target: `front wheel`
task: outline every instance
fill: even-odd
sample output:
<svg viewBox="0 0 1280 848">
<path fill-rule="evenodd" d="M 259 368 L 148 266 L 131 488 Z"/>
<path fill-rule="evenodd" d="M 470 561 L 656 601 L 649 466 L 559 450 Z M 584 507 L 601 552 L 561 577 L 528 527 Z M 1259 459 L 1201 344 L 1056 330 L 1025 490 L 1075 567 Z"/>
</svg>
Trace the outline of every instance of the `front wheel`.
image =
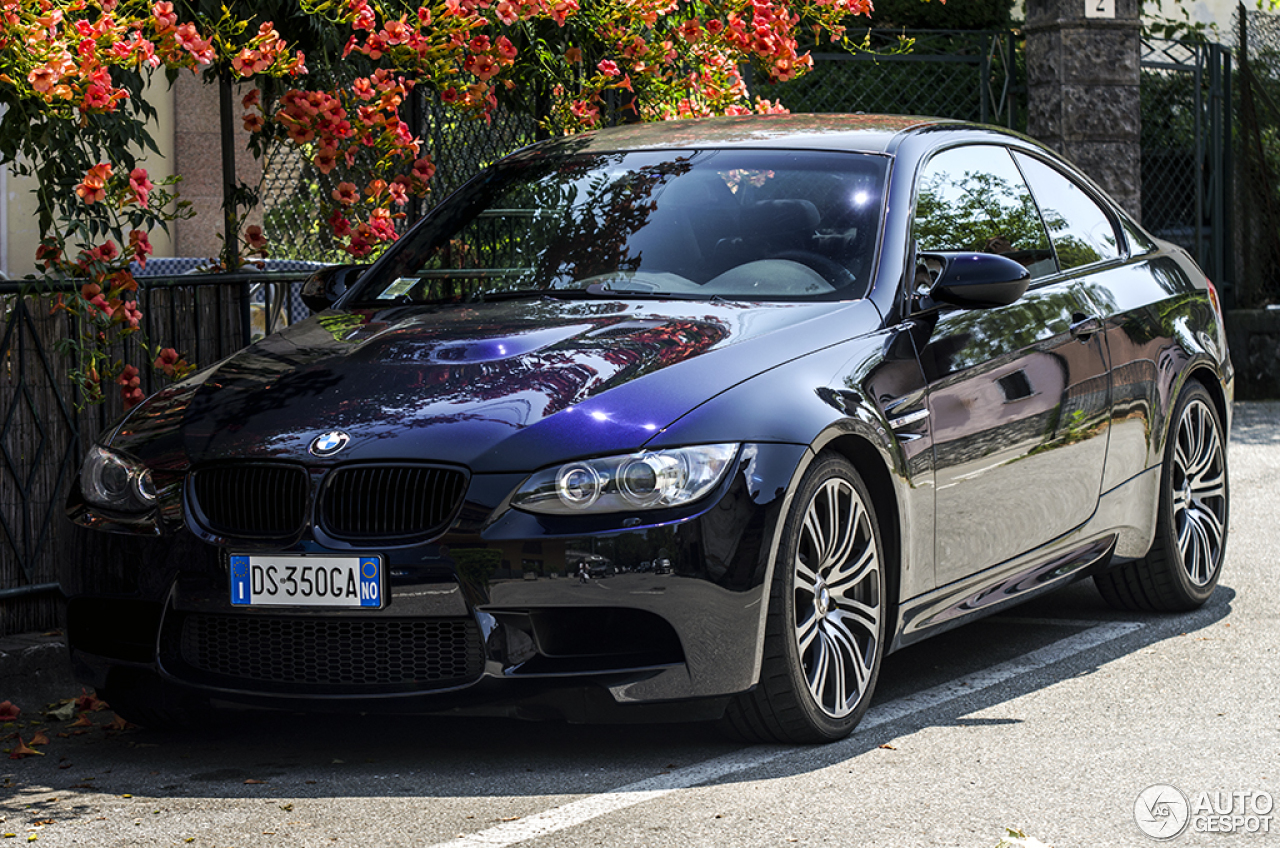
<svg viewBox="0 0 1280 848">
<path fill-rule="evenodd" d="M 1179 396 L 1165 450 L 1156 533 L 1151 549 L 1143 558 L 1095 576 L 1095 583 L 1107 603 L 1117 609 L 1171 611 L 1195 609 L 1207 601 L 1216 587 L 1222 568 L 1228 529 L 1229 497 L 1225 433 L 1211 396 L 1199 382 L 1188 382 Z"/>
<path fill-rule="evenodd" d="M 851 465 L 840 456 L 821 456 L 805 474 L 784 522 L 771 585 L 760 680 L 756 689 L 738 696 L 726 711 L 725 724 L 734 735 L 754 741 L 805 743 L 834 741 L 849 735 L 867 710 L 877 679 L 883 650 L 886 610 L 885 573 L 879 529 L 869 492 Z"/>
</svg>

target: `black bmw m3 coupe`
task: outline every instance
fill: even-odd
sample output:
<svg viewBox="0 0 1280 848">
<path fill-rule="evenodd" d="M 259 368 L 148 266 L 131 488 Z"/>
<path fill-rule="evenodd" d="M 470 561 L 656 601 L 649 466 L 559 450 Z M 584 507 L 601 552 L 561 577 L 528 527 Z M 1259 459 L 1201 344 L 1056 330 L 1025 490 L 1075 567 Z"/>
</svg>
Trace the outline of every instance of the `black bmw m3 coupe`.
<svg viewBox="0 0 1280 848">
<path fill-rule="evenodd" d="M 803 115 L 716 119 L 622 127 L 538 144 L 503 159 L 439 205 L 364 273 L 324 272 L 308 285 L 318 313 L 152 396 L 101 435 L 74 483 L 67 511 L 103 569 L 67 563 L 69 639 L 77 673 L 130 720 L 172 724 L 209 705 L 495 714 L 576 720 L 709 719 L 747 738 L 811 743 L 847 736 L 869 706 L 884 654 L 1086 576 L 1113 606 L 1138 610 L 1187 610 L 1206 602 L 1220 577 L 1228 526 L 1227 444 L 1233 381 L 1216 290 L 1182 249 L 1154 239 L 1080 172 L 1030 139 L 984 126 L 906 117 Z"/>
</svg>

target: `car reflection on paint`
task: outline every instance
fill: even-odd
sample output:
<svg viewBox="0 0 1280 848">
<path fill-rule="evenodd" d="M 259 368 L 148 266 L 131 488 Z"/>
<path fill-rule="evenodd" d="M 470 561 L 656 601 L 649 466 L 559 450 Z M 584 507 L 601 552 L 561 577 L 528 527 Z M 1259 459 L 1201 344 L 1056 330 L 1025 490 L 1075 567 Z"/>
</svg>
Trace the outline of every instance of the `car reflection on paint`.
<svg viewBox="0 0 1280 848">
<path fill-rule="evenodd" d="M 85 460 L 67 506 L 87 555 L 67 567 L 68 635 L 78 676 L 136 723 L 176 724 L 222 702 L 295 709 L 454 711 L 591 720 L 712 719 L 747 739 L 824 742 L 850 733 L 868 707 L 884 654 L 1085 576 L 1119 609 L 1187 610 L 1208 600 L 1221 574 L 1228 516 L 1226 448 L 1233 380 L 1216 292 L 1183 250 L 1151 238 L 1073 167 L 1024 137 L 958 122 L 879 116 L 766 116 L 619 128 L 537 144 L 500 162 L 436 209 L 370 268 L 321 273 L 307 288 L 316 314 L 157 394 L 103 433 Z"/>
</svg>

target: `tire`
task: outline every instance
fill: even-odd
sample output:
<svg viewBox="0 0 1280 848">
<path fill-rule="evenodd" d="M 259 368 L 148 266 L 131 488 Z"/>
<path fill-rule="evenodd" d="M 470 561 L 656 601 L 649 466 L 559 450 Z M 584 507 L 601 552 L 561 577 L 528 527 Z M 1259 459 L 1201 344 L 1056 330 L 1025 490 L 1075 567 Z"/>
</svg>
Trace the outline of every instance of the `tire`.
<svg viewBox="0 0 1280 848">
<path fill-rule="evenodd" d="M 1188 381 L 1178 397 L 1165 447 L 1155 539 L 1146 556 L 1093 577 L 1106 603 L 1120 610 L 1183 611 L 1198 608 L 1210 598 L 1220 578 L 1228 532 L 1229 492 L 1225 436 L 1220 418 L 1209 392 L 1197 381 Z"/>
<path fill-rule="evenodd" d="M 879 529 L 869 492 L 851 465 L 840 456 L 823 455 L 807 470 L 785 518 L 771 584 L 760 679 L 757 688 L 737 696 L 727 708 L 723 725 L 732 736 L 752 741 L 813 743 L 837 741 L 853 732 L 868 707 L 879 674 L 886 623 L 885 567 Z"/>
</svg>

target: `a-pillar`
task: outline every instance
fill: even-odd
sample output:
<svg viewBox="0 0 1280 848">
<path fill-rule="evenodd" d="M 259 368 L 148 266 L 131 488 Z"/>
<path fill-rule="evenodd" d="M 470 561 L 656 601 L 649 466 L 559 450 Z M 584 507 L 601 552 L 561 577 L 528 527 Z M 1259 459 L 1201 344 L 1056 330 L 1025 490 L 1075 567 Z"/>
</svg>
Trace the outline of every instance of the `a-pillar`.
<svg viewBox="0 0 1280 848">
<path fill-rule="evenodd" d="M 1136 217 L 1141 216 L 1140 119 L 1140 0 L 1027 0 L 1025 33 L 1028 83 L 1028 134 L 1064 155 L 1102 186 L 1119 204 Z"/>
</svg>

